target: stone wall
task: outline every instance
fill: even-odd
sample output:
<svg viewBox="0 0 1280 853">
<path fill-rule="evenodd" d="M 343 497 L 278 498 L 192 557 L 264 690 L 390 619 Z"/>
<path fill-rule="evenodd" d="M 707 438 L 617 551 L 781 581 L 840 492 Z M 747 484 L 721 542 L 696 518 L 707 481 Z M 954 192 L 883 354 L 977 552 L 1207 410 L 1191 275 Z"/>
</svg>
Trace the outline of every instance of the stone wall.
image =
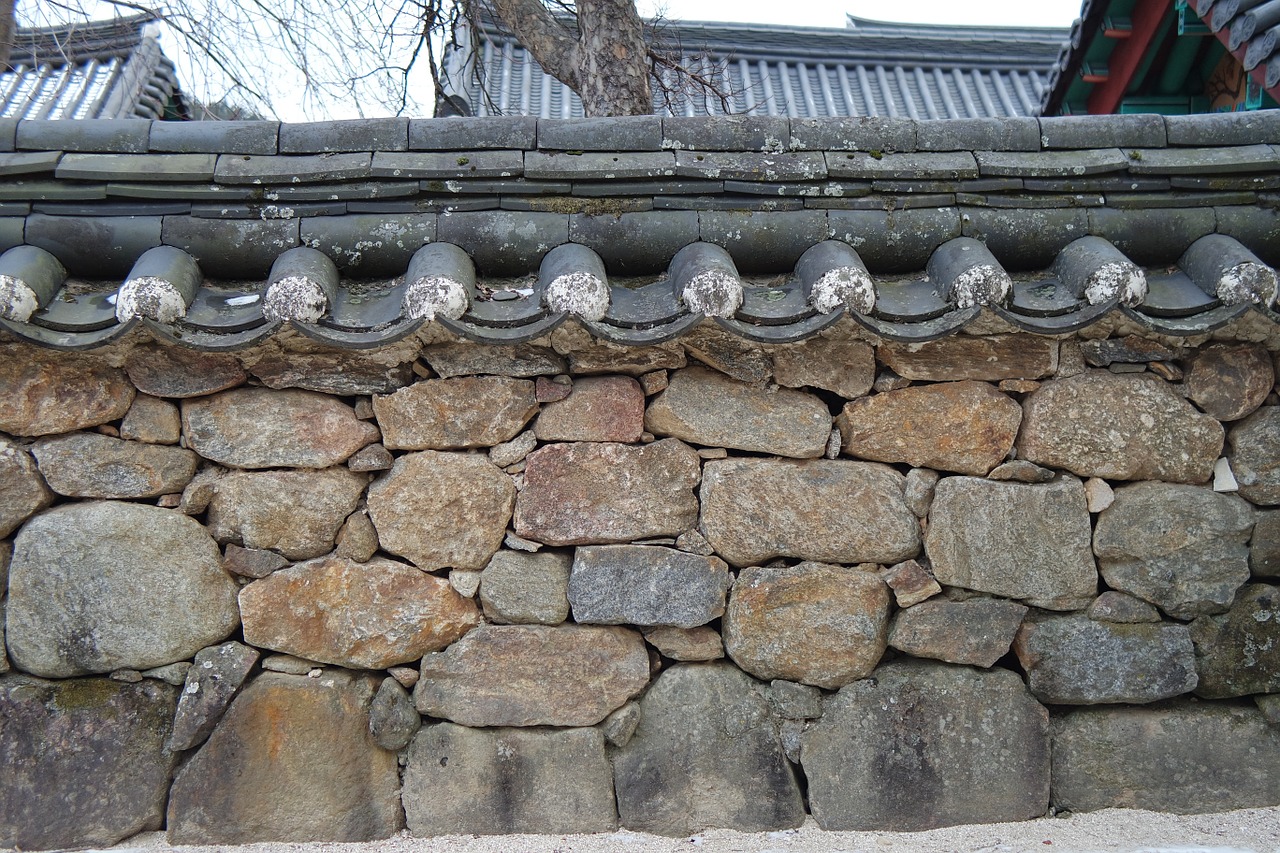
<svg viewBox="0 0 1280 853">
<path fill-rule="evenodd" d="M 1109 321 L 1079 339 L 1026 336 L 986 318 L 962 335 L 912 346 L 870 338 L 847 320 L 800 345 L 755 346 L 706 324 L 677 342 L 632 350 L 601 345 L 575 326 L 521 347 L 480 347 L 433 333 L 363 354 L 328 350 L 287 333 L 236 355 L 159 346 L 140 334 L 87 356 L 0 345 L 0 584 L 6 652 L 0 667 L 0 846 L 32 849 L 110 844 L 140 830 L 165 828 L 174 843 L 375 839 L 393 834 L 648 831 L 678 836 L 712 826 L 758 831 L 798 826 L 809 813 L 826 829 L 919 829 L 1121 806 L 1189 812 L 1280 804 L 1280 669 L 1280 509 L 1280 403 L 1274 391 L 1274 328 L 1245 319 L 1209 338 L 1150 339 Z"/>
</svg>

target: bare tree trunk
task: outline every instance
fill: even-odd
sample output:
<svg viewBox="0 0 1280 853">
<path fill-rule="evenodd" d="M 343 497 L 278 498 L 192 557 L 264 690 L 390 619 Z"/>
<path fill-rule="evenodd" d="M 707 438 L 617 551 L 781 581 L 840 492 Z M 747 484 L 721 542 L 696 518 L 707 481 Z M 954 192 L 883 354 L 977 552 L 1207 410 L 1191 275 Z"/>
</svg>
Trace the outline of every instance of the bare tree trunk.
<svg viewBox="0 0 1280 853">
<path fill-rule="evenodd" d="M 0 71 L 9 69 L 12 50 L 15 44 L 16 30 L 16 8 L 17 0 L 0 0 Z"/>
<path fill-rule="evenodd" d="M 641 22 L 632 0 L 578 0 L 578 38 L 550 13 L 540 0 L 487 0 L 490 7 L 546 71 L 580 94 L 587 117 L 649 114 L 653 110 L 646 46 Z"/>
</svg>

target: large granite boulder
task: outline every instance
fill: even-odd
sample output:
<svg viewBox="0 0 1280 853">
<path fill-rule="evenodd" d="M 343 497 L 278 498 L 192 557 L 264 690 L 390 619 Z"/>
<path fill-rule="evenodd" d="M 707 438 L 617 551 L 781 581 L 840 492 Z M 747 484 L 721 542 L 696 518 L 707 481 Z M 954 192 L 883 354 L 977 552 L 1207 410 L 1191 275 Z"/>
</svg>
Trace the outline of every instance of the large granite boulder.
<svg viewBox="0 0 1280 853">
<path fill-rule="evenodd" d="M 532 730 L 504 728 L 477 729 L 442 723 L 421 728 L 410 745 L 404 775 L 403 797 L 409 831 L 416 836 L 598 833 L 616 830 L 617 819 L 611 767 L 606 756 L 603 736 L 594 728 Z"/>
<path fill-rule="evenodd" d="M 139 832 L 159 829 L 163 824 L 166 798 L 178 755 L 164 749 L 179 696 L 177 688 L 151 679 L 128 685 L 102 678 L 47 681 L 20 675 L 0 677 L 0 801 L 0 847 L 27 850 L 108 847 Z"/>
<path fill-rule="evenodd" d="M 1216 699 L 1257 694 L 1280 693 L 1280 587 L 1263 584 L 1248 584 L 1241 589 L 1228 612 L 1221 615 L 1200 617 L 1192 623 L 1191 634 L 1197 657 L 1196 665 L 1200 678 L 1196 691 L 1199 696 Z"/>
<path fill-rule="evenodd" d="M 1238 704 L 1179 701 L 1151 708 L 1083 708 L 1053 719 L 1052 800 L 1057 809 L 1084 812 L 1108 808 L 1132 808 L 1188 814 L 1280 805 L 1280 728 L 1269 726 L 1257 708 Z"/>
<path fill-rule="evenodd" d="M 120 419 L 127 413 L 136 393 L 123 371 L 90 357 L 19 345 L 0 346 L 0 397 L 5 403 L 0 409 L 0 432 L 18 436 L 42 436 L 89 428 Z"/>
<path fill-rule="evenodd" d="M 961 601 L 935 599 L 919 603 L 898 612 L 893 619 L 888 638 L 889 646 L 912 656 L 981 667 L 991 667 L 1008 652 L 1028 608 L 1015 602 L 988 598 L 975 598 Z"/>
<path fill-rule="evenodd" d="M 886 465 L 842 460 L 797 461 L 743 458 L 708 462 L 703 473 L 701 530 L 718 555 L 735 567 L 759 564 L 780 556 L 828 563 L 851 564 L 867 562 L 891 564 L 913 557 L 920 551 L 920 524 L 903 501 L 904 477 Z"/>
<path fill-rule="evenodd" d="M 614 776 L 621 824 L 628 829 L 670 836 L 686 836 L 708 828 L 726 828 L 744 832 L 762 832 L 801 826 L 805 816 L 800 788 L 775 733 L 764 686 L 727 663 L 681 664 L 664 671 L 640 701 L 640 722 L 629 742 L 614 754 Z"/>
<path fill-rule="evenodd" d="M 435 577 L 403 563 L 377 557 L 363 563 L 332 556 L 293 565 L 243 587 L 239 597 L 245 640 L 255 646 L 353 669 L 380 669 L 421 659 L 424 654 L 444 649 L 482 621 L 474 602 L 459 595 L 445 579 Z"/>
<path fill-rule="evenodd" d="M 1243 499 L 1202 487 L 1145 482 L 1115 489 L 1115 502 L 1099 515 L 1093 543 L 1102 575 L 1109 586 L 1155 604 L 1172 617 L 1183 619 L 1225 611 L 1250 575 L 1248 542 L 1254 523 L 1254 510 Z"/>
<path fill-rule="evenodd" d="M 198 522 L 178 512 L 139 504 L 106 501 L 67 504 L 47 511 L 27 522 L 16 538 L 10 576 L 6 639 L 14 665 L 34 675 L 57 678 L 108 672 L 123 668 L 143 670 L 190 658 L 197 650 L 225 639 L 239 624 L 236 583 L 221 567 L 221 555 L 215 542 Z"/>
<path fill-rule="evenodd" d="M 575 621 L 581 624 L 630 624 L 640 626 L 670 626 L 690 628 L 708 623 L 724 614 L 725 598 L 731 580 L 727 566 L 722 560 L 655 546 L 616 545 L 612 546 L 585 546 L 576 548 L 568 590 L 568 595 Z"/>
<path fill-rule="evenodd" d="M 377 679 L 336 670 L 326 670 L 317 678 L 264 672 L 240 692 L 206 743 L 178 773 L 169 799 L 167 828 L 169 844 L 231 845 L 258 842 L 369 841 L 394 835 L 403 825 L 396 754 L 379 748 L 369 732 L 369 709 Z"/>
<path fill-rule="evenodd" d="M 904 659 L 880 666 L 871 678 L 856 681 L 824 699 L 822 716 L 801 737 L 801 761 L 808 779 L 810 811 L 824 830 L 918 831 L 953 825 L 1026 820 L 1044 815 L 1049 801 L 1049 714 L 1027 691 L 1017 674 L 1001 669 L 986 671 Z"/>
<path fill-rule="evenodd" d="M 72 497 L 118 499 L 141 498 L 180 493 L 195 475 L 199 459 L 195 453 L 181 448 L 127 441 L 95 433 L 75 433 L 42 439 L 34 444 L 33 451 L 46 482 L 57 494 Z"/>
</svg>

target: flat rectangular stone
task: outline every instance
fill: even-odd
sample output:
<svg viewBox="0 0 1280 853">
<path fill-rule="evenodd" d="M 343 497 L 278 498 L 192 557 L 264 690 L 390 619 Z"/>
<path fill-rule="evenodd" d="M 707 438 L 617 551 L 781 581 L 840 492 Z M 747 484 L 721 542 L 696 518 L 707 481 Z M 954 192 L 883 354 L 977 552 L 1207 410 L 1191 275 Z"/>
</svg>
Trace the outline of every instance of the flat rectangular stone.
<svg viewBox="0 0 1280 853">
<path fill-rule="evenodd" d="M 52 173 L 63 155 L 61 151 L 40 151 L 38 152 L 21 152 L 0 154 L 0 176 Z"/>
<path fill-rule="evenodd" d="M 1135 193 L 1110 193 L 1106 195 L 1107 206 L 1116 208 L 1136 210 L 1158 208 L 1199 208 L 1217 205 L 1244 205 L 1255 204 L 1258 200 L 1256 194 L 1248 191 L 1234 192 L 1205 192 L 1201 193 L 1187 192 L 1171 192 L 1158 195 Z"/>
<path fill-rule="evenodd" d="M 1033 178 L 1058 177 L 1077 177 L 1125 170 L 1130 161 L 1127 155 L 1116 148 L 1081 151 L 1061 151 L 1028 153 L 1016 152 L 977 152 L 975 156 L 981 174 L 995 176 L 1015 176 Z"/>
<path fill-rule="evenodd" d="M 79 121 L 57 120 L 23 120 L 19 122 L 16 133 L 16 148 L 20 150 L 66 151 L 112 153 L 143 153 L 147 151 L 151 123 L 141 119 L 96 119 Z"/>
<path fill-rule="evenodd" d="M 527 178 L 581 180 L 604 179 L 626 179 L 675 176 L 676 172 L 676 157 L 670 152 L 659 151 L 628 153 L 550 153 L 529 151 L 525 155 L 525 174 Z"/>
<path fill-rule="evenodd" d="M 917 194 L 904 193 L 900 194 L 881 194 L 849 199 L 824 199 L 821 204 L 807 204 L 813 199 L 806 199 L 806 207 L 824 207 L 834 209 L 859 210 L 902 210 L 953 206 L 956 201 L 956 195 L 949 193 L 923 193 Z"/>
<path fill-rule="evenodd" d="M 496 197 L 478 197 L 470 198 L 437 197 L 400 201 L 392 200 L 365 202 L 351 201 L 347 203 L 349 213 L 433 213 L 463 211 L 485 211 L 498 209 L 500 200 Z"/>
<path fill-rule="evenodd" d="M 107 196 L 116 197 L 151 199 L 182 199 L 194 201 L 243 201 L 261 197 L 261 189 L 244 186 L 231 186 L 215 184 L 151 184 L 147 183 L 111 182 L 106 185 Z"/>
<path fill-rule="evenodd" d="M 917 122 L 916 145 L 919 151 L 1037 151 L 1040 147 L 1040 129 L 1037 120 L 1032 117 L 993 117 L 989 118 L 927 120 Z"/>
<path fill-rule="evenodd" d="M 817 183 L 793 183 L 738 181 L 726 181 L 723 188 L 725 192 L 750 195 L 781 197 L 800 197 L 820 195 L 823 186 Z"/>
<path fill-rule="evenodd" d="M 837 151 L 858 151 L 887 153 L 912 152 L 916 150 L 917 122 L 903 118 L 881 117 L 844 117 L 834 118 L 795 119 L 791 121 L 791 139 L 793 148 L 804 150 Z"/>
<path fill-rule="evenodd" d="M 38 202 L 30 206 L 35 212 L 59 216 L 93 217 L 100 216 L 157 216 L 186 214 L 190 212 L 192 204 L 184 202 L 116 202 L 116 203 L 96 201 L 90 203 Z"/>
<path fill-rule="evenodd" d="M 1043 117 L 1039 120 L 1042 147 L 1046 149 L 1088 149 L 1110 147 L 1160 148 L 1166 145 L 1165 120 L 1161 115 L 1083 115 L 1077 116 Z"/>
<path fill-rule="evenodd" d="M 1273 171 L 1280 163 L 1280 155 L 1272 146 L 1259 144 L 1235 147 L 1213 148 L 1190 148 L 1136 149 L 1130 152 L 1129 171 L 1134 174 L 1165 174 L 1169 175 L 1190 174 L 1216 174 L 1242 172 Z"/>
<path fill-rule="evenodd" d="M 654 210 L 681 210 L 740 211 L 790 211 L 799 210 L 805 207 L 803 200 L 796 198 L 733 197 L 727 196 L 661 196 L 653 198 Z"/>
<path fill-rule="evenodd" d="M 214 175 L 215 155 L 206 153 L 174 154 L 96 154 L 70 153 L 63 156 L 55 173 L 58 179 L 79 180 L 123 180 L 188 182 L 211 181 Z"/>
<path fill-rule="evenodd" d="M 661 117 L 655 115 L 618 117 L 567 119 L 538 119 L 537 124 L 537 149 L 555 151 L 657 151 L 662 148 L 663 134 Z"/>
<path fill-rule="evenodd" d="M 785 117 L 763 116 L 735 116 L 693 117 L 663 117 L 661 146 L 666 149 L 712 151 L 779 151 L 788 149 L 790 136 L 789 120 Z"/>
<path fill-rule="evenodd" d="M 650 181 L 605 181 L 596 183 L 590 182 L 573 182 L 572 195 L 593 197 L 639 195 L 653 196 L 664 195 L 717 194 L 725 190 L 725 183 L 718 181 L 691 179 L 684 180 L 661 179 Z"/>
<path fill-rule="evenodd" d="M 220 183 L 262 185 L 354 180 L 370 177 L 372 155 L 368 153 L 350 153 L 352 154 L 287 156 L 220 155 L 216 166 L 215 179 Z"/>
<path fill-rule="evenodd" d="M 1164 192 L 1170 188 L 1170 178 L 1151 176 L 1115 175 L 1096 177 L 1053 179 L 1027 178 L 1023 181 L 1025 189 L 1034 192 L 1064 192 L 1068 193 L 1087 192 Z"/>
<path fill-rule="evenodd" d="M 958 180 L 979 178 L 979 171 L 974 154 L 967 152 L 886 154 L 878 155 L 860 152 L 846 153 L 826 152 L 827 170 L 831 178 L 876 179 L 887 179 Z"/>
<path fill-rule="evenodd" d="M 1164 117 L 1169 145 L 1182 146 L 1210 146 L 1249 145 L 1259 143 L 1280 144 L 1280 114 L 1272 110 L 1258 110 L 1241 112 L 1169 116 Z"/>
<path fill-rule="evenodd" d="M 701 153 L 686 151 L 676 151 L 676 173 L 681 176 L 731 180 L 753 180 L 771 182 L 820 180 L 827 177 L 827 168 L 821 152 L 762 153 L 742 152 L 713 152 Z"/>
<path fill-rule="evenodd" d="M 70 184 L 50 179 L 37 179 L 35 180 L 22 180 L 0 181 L 0 200 L 29 201 L 83 200 L 100 199 L 107 197 L 104 184 Z"/>
<path fill-rule="evenodd" d="M 411 120 L 409 124 L 409 150 L 429 150 L 438 151 L 496 149 L 534 149 L 537 138 L 537 119 L 526 116 L 504 116 L 500 117 L 454 117 Z"/>
<path fill-rule="evenodd" d="M 1009 379 L 1040 379 L 1053 375 L 1058 368 L 1058 341 L 1026 333 L 978 337 L 959 335 L 921 344 L 886 342 L 877 347 L 877 355 L 884 364 L 902 377 L 916 381 L 939 382 L 963 380 L 999 381 Z"/>
<path fill-rule="evenodd" d="M 372 173 L 375 177 L 426 179 L 503 178 L 521 176 L 524 169 L 524 156 L 522 151 L 482 151 L 464 152 L 392 152 L 378 151 L 373 154 Z"/>
<path fill-rule="evenodd" d="M 279 127 L 279 150 L 281 154 L 308 154 L 374 151 L 402 151 L 407 149 L 409 118 L 385 118 L 362 119 L 283 124 Z"/>
<path fill-rule="evenodd" d="M 150 151 L 182 153 L 277 154 L 279 122 L 269 121 L 205 121 L 193 122 L 157 121 L 152 123 L 149 138 Z"/>
<path fill-rule="evenodd" d="M 575 185 L 567 181 L 535 181 L 516 178 L 499 180 L 485 179 L 464 179 L 423 181 L 421 185 L 426 192 L 468 195 L 492 195 L 497 196 L 508 193 L 526 196 L 533 195 L 569 195 L 573 190 Z"/>
</svg>

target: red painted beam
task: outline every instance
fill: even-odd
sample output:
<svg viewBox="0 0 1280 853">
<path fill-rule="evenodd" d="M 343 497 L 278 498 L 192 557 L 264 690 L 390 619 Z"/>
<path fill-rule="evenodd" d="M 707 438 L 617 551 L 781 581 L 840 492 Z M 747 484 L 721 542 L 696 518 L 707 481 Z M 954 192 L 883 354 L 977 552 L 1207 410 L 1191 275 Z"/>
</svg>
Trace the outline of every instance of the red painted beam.
<svg viewBox="0 0 1280 853">
<path fill-rule="evenodd" d="M 1263 62 L 1248 73 L 1251 79 L 1271 97 L 1275 100 L 1280 101 L 1280 86 L 1266 87 L 1266 77 L 1267 63 Z M 1241 45 L 1234 51 L 1230 51 L 1230 27 L 1224 27 L 1214 34 L 1218 39 L 1239 62 L 1243 65 L 1245 54 L 1248 48 L 1248 42 Z M 1203 16 L 1197 13 L 1205 24 L 1211 28 L 1209 19 L 1212 15 L 1212 10 L 1207 10 Z"/>
<path fill-rule="evenodd" d="M 1131 14 L 1131 29 L 1128 37 L 1116 44 L 1108 61 L 1109 74 L 1106 81 L 1094 87 L 1087 101 L 1088 112 L 1092 114 L 1111 114 L 1117 111 L 1146 53 L 1151 46 L 1163 20 L 1171 9 L 1173 0 L 1138 0 Z"/>
</svg>

